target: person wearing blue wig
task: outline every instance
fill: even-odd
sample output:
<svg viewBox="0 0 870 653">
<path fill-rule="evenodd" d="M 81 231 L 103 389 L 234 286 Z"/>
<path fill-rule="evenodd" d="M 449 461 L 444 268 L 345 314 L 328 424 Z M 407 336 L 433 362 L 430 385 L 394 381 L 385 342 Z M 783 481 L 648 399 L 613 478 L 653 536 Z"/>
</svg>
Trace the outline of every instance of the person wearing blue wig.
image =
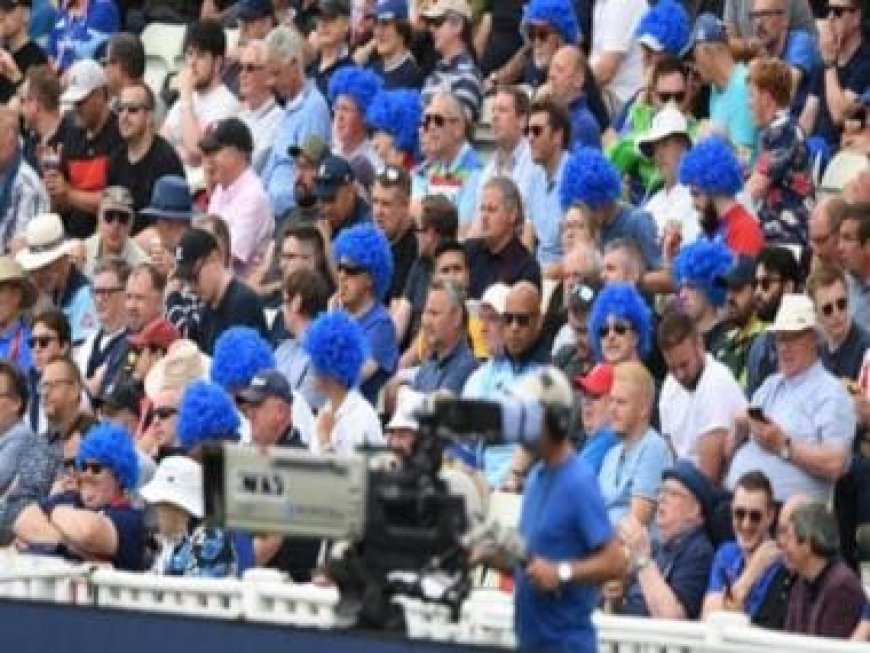
<svg viewBox="0 0 870 653">
<path fill-rule="evenodd" d="M 394 266 L 391 249 L 382 231 L 374 225 L 363 224 L 342 231 L 334 243 L 333 251 L 338 270 L 338 296 L 341 306 L 357 321 L 367 345 L 367 357 L 360 372 L 361 390 L 364 397 L 374 404 L 381 388 L 395 371 L 398 361 L 398 348 L 394 324 L 384 304 L 384 300 L 390 287 Z"/>
<path fill-rule="evenodd" d="M 210 374 L 211 380 L 232 394 L 248 386 L 251 380 L 259 371 L 275 368 L 276 362 L 271 345 L 253 328 L 241 326 L 232 327 L 221 334 L 215 342 Z"/>
<path fill-rule="evenodd" d="M 382 445 L 384 441 L 380 421 L 372 405 L 362 395 L 357 388 L 367 355 L 365 339 L 357 321 L 343 310 L 335 310 L 321 314 L 311 325 L 304 336 L 303 347 L 309 356 L 315 373 L 318 390 L 328 398 L 315 421 L 315 437 L 310 441 L 311 450 L 316 453 L 336 453 L 349 456 L 359 445 Z"/>
<path fill-rule="evenodd" d="M 113 424 L 98 424 L 89 430 L 81 442 L 76 458 L 78 474 L 78 489 L 56 493 L 27 507 L 18 517 L 13 528 L 16 537 L 22 547 L 35 553 L 48 553 L 76 560 L 109 561 L 118 569 L 138 571 L 144 567 L 145 533 L 142 509 L 132 507 L 127 494 L 136 488 L 138 477 L 138 463 L 132 435 L 121 427 Z"/>
<path fill-rule="evenodd" d="M 652 314 L 643 298 L 634 285 L 625 283 L 613 283 L 606 286 L 596 297 L 588 318 L 588 325 L 591 346 L 596 360 L 614 364 L 629 361 L 638 361 L 650 354 L 652 343 Z"/>
<path fill-rule="evenodd" d="M 682 248 L 675 259 L 673 267 L 674 279 L 681 308 L 692 320 L 698 333 L 702 335 L 707 351 L 716 351 L 727 332 L 728 324 L 719 320 L 718 311 L 725 303 L 727 287 L 723 280 L 734 264 L 734 255 L 722 242 L 701 239 Z"/>
<path fill-rule="evenodd" d="M 382 80 L 373 72 L 354 66 L 346 66 L 335 72 L 329 80 L 329 99 L 333 109 L 333 147 L 336 154 L 345 158 L 350 164 L 357 179 L 366 187 L 370 187 L 375 171 L 383 165 L 368 137 L 365 119 L 366 110 L 381 90 Z"/>
<path fill-rule="evenodd" d="M 737 199 L 736 195 L 743 189 L 743 169 L 731 145 L 723 137 L 711 136 L 697 142 L 682 158 L 678 171 L 679 183 L 690 188 L 695 209 L 700 217 L 702 231 L 707 237 L 721 239 L 735 255 L 756 257 L 764 245 L 764 238 L 758 222 Z"/>
<path fill-rule="evenodd" d="M 385 91 L 377 94 L 366 110 L 365 117 L 366 126 L 375 132 L 372 138 L 373 148 L 383 163 L 410 170 L 420 153 L 419 136 L 419 126 L 422 119 L 423 109 L 419 91 L 400 89 L 391 91 Z"/>
<path fill-rule="evenodd" d="M 643 49 L 644 67 L 647 71 L 661 58 L 666 55 L 678 57 L 682 56 L 691 44 L 691 24 L 688 14 L 682 5 L 676 0 L 662 0 L 650 8 L 643 16 L 637 28 L 635 34 Z"/>
</svg>

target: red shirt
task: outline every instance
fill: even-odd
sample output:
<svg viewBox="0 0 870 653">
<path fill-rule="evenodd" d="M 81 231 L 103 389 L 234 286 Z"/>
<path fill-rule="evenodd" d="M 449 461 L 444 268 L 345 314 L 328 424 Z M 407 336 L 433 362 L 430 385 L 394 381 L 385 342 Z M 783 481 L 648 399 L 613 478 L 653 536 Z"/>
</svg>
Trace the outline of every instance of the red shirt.
<svg viewBox="0 0 870 653">
<path fill-rule="evenodd" d="M 735 202 L 721 217 L 721 232 L 728 247 L 738 255 L 756 257 L 764 246 L 764 236 L 756 219 L 739 203 Z"/>
</svg>

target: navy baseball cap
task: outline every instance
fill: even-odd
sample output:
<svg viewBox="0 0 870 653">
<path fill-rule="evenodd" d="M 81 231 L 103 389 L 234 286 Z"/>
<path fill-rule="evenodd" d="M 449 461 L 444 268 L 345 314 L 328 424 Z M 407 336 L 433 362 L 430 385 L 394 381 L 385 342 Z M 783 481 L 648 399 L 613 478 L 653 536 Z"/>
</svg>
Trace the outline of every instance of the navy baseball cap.
<svg viewBox="0 0 870 653">
<path fill-rule="evenodd" d="M 714 502 L 714 492 L 707 477 L 701 472 L 689 460 L 680 460 L 662 474 L 663 481 L 671 478 L 681 483 L 695 498 L 701 507 L 705 520 L 711 516 Z"/>
<path fill-rule="evenodd" d="M 746 256 L 741 256 L 729 270 L 715 280 L 718 285 L 729 289 L 740 289 L 754 283 L 756 264 L 754 258 Z"/>
<path fill-rule="evenodd" d="M 354 172 L 347 160 L 342 157 L 330 154 L 323 160 L 318 169 L 315 185 L 315 194 L 320 199 L 332 199 L 341 186 L 353 182 L 355 178 Z"/>
<path fill-rule="evenodd" d="M 377 20 L 388 21 L 396 20 L 405 21 L 409 21 L 409 10 L 407 0 L 378 0 L 374 10 L 374 14 Z"/>
<path fill-rule="evenodd" d="M 728 43 L 728 38 L 726 28 L 724 22 L 711 13 L 702 13 L 697 17 L 692 34 L 691 43 L 693 46 L 699 43 Z"/>
<path fill-rule="evenodd" d="M 277 370 L 268 370 L 256 374 L 252 379 L 248 387 L 236 394 L 243 403 L 259 404 L 271 397 L 278 398 L 288 404 L 292 404 L 293 400 L 292 390 L 285 376 Z"/>
<path fill-rule="evenodd" d="M 190 281 L 195 277 L 193 273 L 197 263 L 219 247 L 214 235 L 200 228 L 192 228 L 185 232 L 175 250 L 175 278 L 184 281 Z"/>
<path fill-rule="evenodd" d="M 271 0 L 240 0 L 237 11 L 238 19 L 245 22 L 257 20 L 269 16 L 274 15 L 274 11 Z"/>
</svg>

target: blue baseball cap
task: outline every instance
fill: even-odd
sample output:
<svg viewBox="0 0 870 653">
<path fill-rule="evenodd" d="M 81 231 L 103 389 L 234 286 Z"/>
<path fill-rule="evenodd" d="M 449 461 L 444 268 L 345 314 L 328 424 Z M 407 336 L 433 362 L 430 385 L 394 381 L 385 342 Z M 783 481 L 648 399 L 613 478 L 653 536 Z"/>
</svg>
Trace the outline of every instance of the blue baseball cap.
<svg viewBox="0 0 870 653">
<path fill-rule="evenodd" d="M 409 10 L 407 0 L 378 0 L 374 10 L 374 14 L 377 20 L 394 20 L 409 21 Z"/>
<path fill-rule="evenodd" d="M 237 13 L 238 19 L 244 22 L 252 21 L 274 15 L 274 9 L 271 0 L 241 0 L 238 5 Z"/>
<path fill-rule="evenodd" d="M 259 404 L 271 397 L 278 398 L 288 404 L 293 404 L 293 396 L 291 388 L 285 376 L 276 369 L 260 372 L 253 377 L 248 387 L 238 393 L 238 397 L 244 402 L 254 404 Z"/>
<path fill-rule="evenodd" d="M 697 17 L 692 34 L 691 41 L 692 46 L 701 43 L 728 43 L 728 38 L 726 28 L 724 22 L 711 13 L 703 13 Z"/>
</svg>

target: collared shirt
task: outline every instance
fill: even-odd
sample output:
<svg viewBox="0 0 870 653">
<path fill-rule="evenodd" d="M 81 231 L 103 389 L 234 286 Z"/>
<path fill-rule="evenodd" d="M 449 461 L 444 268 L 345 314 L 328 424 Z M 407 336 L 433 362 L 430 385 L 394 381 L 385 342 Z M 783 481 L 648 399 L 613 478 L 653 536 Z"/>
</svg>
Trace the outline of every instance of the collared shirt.
<svg viewBox="0 0 870 653">
<path fill-rule="evenodd" d="M 799 576 L 791 590 L 784 630 L 788 632 L 827 637 L 848 638 L 859 623 L 866 600 L 865 594 L 859 579 L 851 569 L 842 560 L 836 560 L 829 563 L 815 579 L 811 581 Z"/>
<path fill-rule="evenodd" d="M 11 528 L 21 511 L 32 502 L 40 500 L 48 496 L 50 489 L 62 466 L 63 456 L 60 434 L 54 430 L 36 435 L 32 433 L 22 447 L 20 461 L 15 479 L 0 500 L 0 532 Z"/>
<path fill-rule="evenodd" d="M 209 201 L 208 212 L 223 217 L 229 228 L 234 269 L 243 277 L 251 272 L 259 257 L 265 254 L 274 231 L 275 222 L 269 200 L 262 183 L 252 167 L 248 166 L 240 176 L 229 186 L 216 185 Z"/>
<path fill-rule="evenodd" d="M 4 214 L 0 220 L 0 248 L 5 252 L 9 251 L 11 240 L 17 236 L 22 236 L 32 217 L 50 211 L 50 201 L 43 183 L 36 171 L 21 157 L 18 169 L 9 191 L 9 200 Z M 0 182 L 0 188 L 5 183 L 5 179 Z"/>
<path fill-rule="evenodd" d="M 502 156 L 498 149 L 494 152 L 491 158 L 484 167 L 479 182 L 482 188 L 488 180 L 498 176 L 504 176 L 510 178 L 515 184 L 520 193 L 524 206 L 526 218 L 532 218 L 530 211 L 530 197 L 535 183 L 540 183 L 540 168 L 533 160 L 530 146 L 527 138 L 521 138 L 515 148 L 506 156 Z"/>
<path fill-rule="evenodd" d="M 296 172 L 294 160 L 290 157 L 288 150 L 291 146 L 300 145 L 311 135 L 319 136 L 327 145 L 331 140 L 331 119 L 328 106 L 323 96 L 311 80 L 307 80 L 299 93 L 286 104 L 281 122 L 276 131 L 271 151 L 261 172 L 261 177 L 270 199 L 276 216 L 282 217 L 296 206 L 294 190 Z"/>
<path fill-rule="evenodd" d="M 702 525 L 688 529 L 667 542 L 654 543 L 652 557 L 666 583 L 684 610 L 688 619 L 697 619 L 700 614 L 714 552 L 709 538 Z M 623 609 L 624 614 L 640 616 L 651 616 L 639 581 L 635 578 L 629 587 Z"/>
<path fill-rule="evenodd" d="M 371 404 L 355 389 L 350 389 L 339 407 L 335 410 L 330 401 L 326 401 L 325 408 L 334 411 L 334 421 L 330 438 L 331 450 L 340 455 L 352 455 L 358 446 L 380 446 L 385 443 L 379 418 Z M 311 451 L 316 454 L 324 452 L 319 439 L 316 434 L 311 438 L 310 447 Z"/>
<path fill-rule="evenodd" d="M 421 365 L 414 378 L 412 385 L 413 389 L 420 392 L 429 393 L 439 390 L 447 390 L 456 396 L 460 394 L 467 379 L 477 366 L 477 362 L 466 341 L 463 334 L 454 348 L 444 356 L 440 357 L 434 354 Z"/>
<path fill-rule="evenodd" d="M 744 571 L 746 560 L 744 550 L 734 541 L 730 541 L 721 545 L 716 552 L 711 569 L 707 589 L 707 593 L 728 593 Z M 769 566 L 753 584 L 745 600 L 744 611 L 753 620 L 764 602 L 774 580 L 780 572 L 783 563 L 777 561 Z"/>
<path fill-rule="evenodd" d="M 549 176 L 543 166 L 537 165 L 537 175 L 532 185 L 527 218 L 531 220 L 535 231 L 537 261 L 542 267 L 558 263 L 563 255 L 561 240 L 561 227 L 565 212 L 562 206 L 560 191 L 564 169 L 568 159 L 567 153 L 563 151 L 553 176 Z"/>
<path fill-rule="evenodd" d="M 870 325 L 870 278 L 866 282 L 856 278 L 851 273 L 846 274 L 849 305 L 850 312 L 854 320 L 861 325 Z"/>
<path fill-rule="evenodd" d="M 412 172 L 412 198 L 419 201 L 426 196 L 440 194 L 444 195 L 458 208 L 460 225 L 468 225 L 473 221 L 478 202 L 482 164 L 479 154 L 469 142 L 465 142 L 453 160 L 448 163 L 440 160 L 424 162 Z"/>
<path fill-rule="evenodd" d="M 465 246 L 470 273 L 470 282 L 469 293 L 471 297 L 479 298 L 489 286 L 497 282 L 501 282 L 512 285 L 521 280 L 529 281 L 539 288 L 541 287 L 541 270 L 537 261 L 527 250 L 518 237 L 514 236 L 499 252 L 493 253 L 487 246 L 483 239 L 474 239 L 466 241 Z"/>
<path fill-rule="evenodd" d="M 92 278 L 98 265 L 105 259 L 104 253 L 99 232 L 96 232 L 85 241 L 86 259 L 83 272 L 88 276 Z M 131 268 L 143 263 L 150 262 L 150 258 L 133 238 L 127 238 L 123 247 L 120 258 L 126 262 Z M 109 257 L 110 258 L 119 258 L 114 256 Z"/>
<path fill-rule="evenodd" d="M 740 385 L 745 389 L 747 382 L 747 360 L 748 352 L 757 335 L 764 331 L 765 325 L 758 317 L 753 317 L 749 324 L 742 328 L 735 328 L 727 332 L 722 339 L 719 347 L 713 353 L 714 357 L 728 367 Z"/>
<path fill-rule="evenodd" d="M 244 107 L 240 110 L 238 116 L 249 128 L 253 137 L 254 147 L 252 158 L 252 167 L 259 172 L 265 164 L 272 147 L 277 130 L 284 116 L 284 111 L 277 103 L 273 97 L 269 97 L 259 108 L 255 109 Z"/>
<path fill-rule="evenodd" d="M 620 205 L 616 214 L 609 222 L 602 227 L 600 238 L 602 247 L 617 239 L 626 239 L 632 241 L 640 250 L 644 258 L 645 265 L 648 270 L 655 270 L 661 268 L 661 253 L 658 242 L 655 223 L 650 213 L 624 205 Z"/>
<path fill-rule="evenodd" d="M 275 351 L 276 367 L 287 379 L 292 389 L 302 395 L 310 406 L 317 411 L 322 407 L 326 399 L 318 390 L 315 382 L 316 376 L 312 367 L 310 357 L 302 346 L 300 340 L 291 338 L 284 341 Z"/>
<path fill-rule="evenodd" d="M 842 383 L 827 371 L 819 360 L 805 370 L 791 377 L 784 377 L 781 372 L 769 376 L 752 397 L 751 405 L 761 407 L 767 417 L 779 426 L 792 441 L 807 445 L 834 445 L 846 452 L 850 451 L 856 428 L 856 417 L 853 403 Z M 775 501 L 783 502 L 796 493 L 802 493 L 824 502 L 829 499 L 833 488 L 833 482 L 811 474 L 777 455 L 766 450 L 751 438 L 735 452 L 725 485 L 733 490 L 737 481 L 745 472 L 762 469 L 771 479 Z"/>
</svg>

